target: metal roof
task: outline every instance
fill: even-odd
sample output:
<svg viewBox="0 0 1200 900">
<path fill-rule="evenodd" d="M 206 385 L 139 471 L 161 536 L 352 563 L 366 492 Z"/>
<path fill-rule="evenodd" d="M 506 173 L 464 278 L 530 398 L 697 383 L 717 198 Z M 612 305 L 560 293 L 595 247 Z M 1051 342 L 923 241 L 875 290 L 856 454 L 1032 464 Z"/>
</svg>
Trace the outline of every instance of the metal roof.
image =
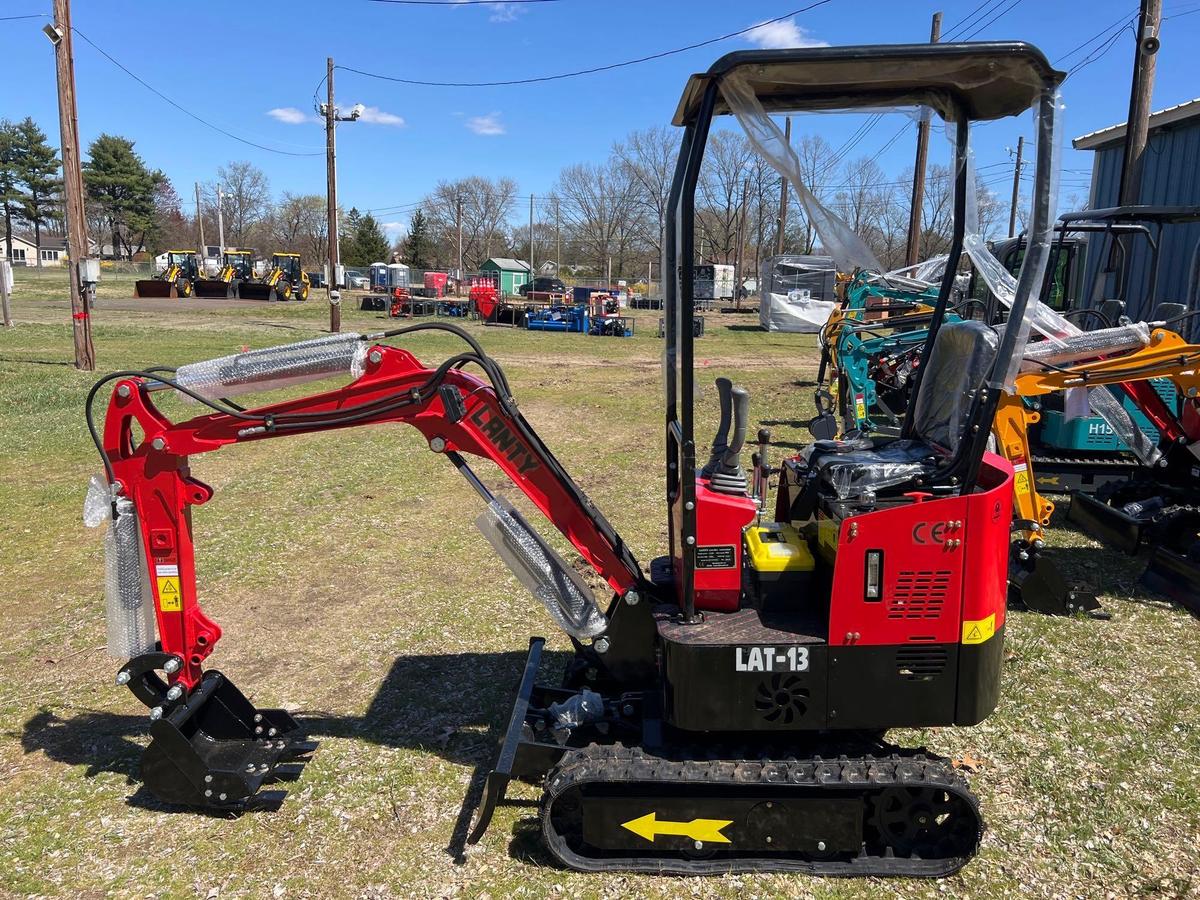
<svg viewBox="0 0 1200 900">
<path fill-rule="evenodd" d="M 491 257 L 483 265 L 490 263 L 494 264 L 496 268 L 507 271 L 521 271 L 528 272 L 530 267 L 528 263 L 523 261 L 511 258 L 507 258 Z"/>
<path fill-rule="evenodd" d="M 1200 97 L 1152 113 L 1149 118 L 1149 126 L 1151 130 L 1196 117 L 1200 117 Z M 1075 138 L 1072 143 L 1075 150 L 1093 150 L 1107 144 L 1120 141 L 1125 138 L 1127 123 L 1123 122 Z"/>
</svg>

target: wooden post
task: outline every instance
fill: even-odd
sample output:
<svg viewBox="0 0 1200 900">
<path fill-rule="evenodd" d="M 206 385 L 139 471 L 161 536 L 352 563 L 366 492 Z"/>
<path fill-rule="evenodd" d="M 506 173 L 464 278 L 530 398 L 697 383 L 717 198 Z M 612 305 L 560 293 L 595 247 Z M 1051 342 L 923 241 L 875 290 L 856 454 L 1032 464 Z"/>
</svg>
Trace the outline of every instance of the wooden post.
<svg viewBox="0 0 1200 900">
<path fill-rule="evenodd" d="M 13 327 L 9 303 L 9 281 L 12 269 L 9 259 L 0 259 L 0 311 L 4 327 Z"/>
<path fill-rule="evenodd" d="M 1148 138 L 1148 122 L 1155 77 L 1156 57 L 1160 42 L 1161 0 L 1142 0 L 1140 10 L 1122 168 L 1119 195 L 1119 205 L 1132 205 L 1140 202 L 1140 189 L 1143 171 L 1143 160 Z"/>
<path fill-rule="evenodd" d="M 63 178 L 64 210 L 66 220 L 75 367 L 89 372 L 95 370 L 95 351 L 93 343 L 90 314 L 93 289 L 82 281 L 81 267 L 89 252 L 79 140 L 73 62 L 73 48 L 69 0 L 54 0 L 54 20 L 59 39 L 55 46 Z"/>
<path fill-rule="evenodd" d="M 910 215 L 907 239 L 905 265 L 910 266 L 917 264 L 920 246 L 921 219 L 928 150 L 930 124 L 927 117 L 923 117 L 918 124 L 918 134 L 913 186 L 911 198 Z M 930 42 L 937 43 L 940 39 L 942 12 L 933 13 Z"/>
<path fill-rule="evenodd" d="M 1019 199 L 1020 176 L 1022 164 L 1024 136 L 1019 136 L 1017 145 L 1014 170 L 1008 232 L 1008 238 L 1015 237 L 1015 229 Z"/>
<path fill-rule="evenodd" d="M 334 88 L 334 63 L 331 57 L 327 59 L 327 100 L 325 112 L 326 126 L 327 172 L 327 210 L 328 256 L 329 275 L 326 286 L 329 301 L 330 331 L 336 333 L 340 331 L 340 296 L 337 292 L 336 278 L 339 260 L 336 180 L 335 123 Z"/>
<path fill-rule="evenodd" d="M 202 210 L 200 188 L 198 180 L 195 184 L 195 192 L 196 212 L 198 231 L 199 252 L 203 255 L 206 251 L 206 246 L 202 216 Z"/>
</svg>

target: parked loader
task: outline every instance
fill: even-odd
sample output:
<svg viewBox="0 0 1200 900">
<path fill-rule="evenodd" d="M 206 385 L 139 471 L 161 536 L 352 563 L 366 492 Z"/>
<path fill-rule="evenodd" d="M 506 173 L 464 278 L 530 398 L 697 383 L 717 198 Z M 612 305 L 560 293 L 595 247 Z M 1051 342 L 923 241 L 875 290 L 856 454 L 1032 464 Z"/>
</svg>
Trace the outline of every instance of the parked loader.
<svg viewBox="0 0 1200 900">
<path fill-rule="evenodd" d="M 200 298 L 234 298 L 238 296 L 240 285 L 253 278 L 254 251 L 247 249 L 225 249 L 222 258 L 222 266 L 215 278 L 210 279 L 206 278 L 197 280 L 194 287 L 196 296 Z"/>
<path fill-rule="evenodd" d="M 186 298 L 191 296 L 199 272 L 196 250 L 172 250 L 167 252 L 167 264 L 164 270 L 151 279 L 136 280 L 135 285 L 135 296 L 139 298 Z"/>
<path fill-rule="evenodd" d="M 502 369 L 468 331 L 431 321 L 372 335 L 338 334 L 179 367 L 117 372 L 97 382 L 88 399 L 88 420 L 106 471 L 90 504 L 109 521 L 110 650 L 126 659 L 116 677 L 150 708 L 151 736 L 140 771 L 147 787 L 166 802 L 233 812 L 253 803 L 262 786 L 291 777 L 316 746 L 288 712 L 254 706 L 226 675 L 205 666 L 222 632 L 198 605 L 191 507 L 211 502 L 216 492 L 193 476 L 188 457 L 231 445 L 376 423 L 407 422 L 464 477 L 486 506 L 477 523 L 493 547 L 571 639 L 574 652 L 559 682 L 538 681 L 544 639 L 532 637 L 509 724 L 469 839 L 479 841 L 514 777 L 542 787 L 538 824 L 546 851 L 559 865 L 578 870 L 698 874 L 766 871 L 865 876 L 940 876 L 959 870 L 978 850 L 984 823 L 964 774 L 944 758 L 888 742 L 888 729 L 975 725 L 996 708 L 1004 664 L 1005 574 L 1013 468 L 987 448 L 988 427 L 1020 348 L 1050 251 L 1057 92 L 1063 76 L 1027 43 L 999 42 L 793 49 L 733 52 L 689 80 L 673 121 L 684 130 L 666 211 L 664 251 L 666 552 L 645 568 L 523 417 Z M 926 106 L 955 131 L 955 206 L 949 263 L 934 300 L 922 366 L 899 437 L 816 442 L 780 462 L 775 498 L 767 497 L 765 440 L 751 479 L 740 461 L 749 421 L 749 395 L 726 379 L 717 380 L 721 420 L 706 461 L 696 439 L 694 355 L 696 188 L 713 117 L 734 113 L 760 149 L 786 146 L 770 114 L 884 106 Z M 1021 115 L 1032 107 L 1038 112 L 1029 244 L 1003 337 L 981 322 L 945 320 L 965 232 L 970 123 Z M 471 471 L 467 456 L 492 460 L 613 591 L 606 605 L 518 512 Z M 349 372 L 354 380 L 323 393 L 243 408 L 231 396 Z M 427 330 L 458 337 L 465 348 L 437 365 L 423 365 L 406 347 Z M 207 407 L 201 416 L 174 422 L 155 403 L 163 391 L 182 393 Z M 93 421 L 92 404 L 102 390 L 110 392 L 103 424 Z M 835 252 L 842 270 L 857 266 L 853 247 Z"/>
<path fill-rule="evenodd" d="M 240 299 L 265 300 L 308 300 L 311 282 L 308 275 L 303 270 L 299 253 L 275 252 L 271 259 L 271 268 L 260 281 L 243 281 L 238 289 Z"/>
</svg>

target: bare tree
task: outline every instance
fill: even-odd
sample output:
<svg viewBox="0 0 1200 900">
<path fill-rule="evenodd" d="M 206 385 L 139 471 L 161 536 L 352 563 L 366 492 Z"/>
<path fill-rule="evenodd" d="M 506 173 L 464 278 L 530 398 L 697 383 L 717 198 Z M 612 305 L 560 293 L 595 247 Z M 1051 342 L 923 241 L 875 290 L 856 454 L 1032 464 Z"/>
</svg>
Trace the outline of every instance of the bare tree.
<svg viewBox="0 0 1200 900">
<path fill-rule="evenodd" d="M 822 204 L 828 199 L 829 186 L 834 180 L 835 173 L 830 162 L 835 157 L 835 152 L 828 142 L 821 135 L 805 135 L 793 145 L 800 164 L 800 174 L 805 186 Z M 812 224 L 805 215 L 803 219 L 803 242 L 802 253 L 809 254 L 813 252 L 818 237 Z M 796 206 L 803 215 L 803 207 L 797 203 Z"/>
<path fill-rule="evenodd" d="M 661 257 L 668 198 L 680 141 L 676 131 L 665 126 L 656 126 L 645 130 L 631 132 L 623 141 L 614 144 L 613 153 L 637 188 L 638 201 L 648 209 L 649 214 L 641 218 L 647 224 L 642 238 L 655 258 Z"/>
<path fill-rule="evenodd" d="M 753 159 L 753 151 L 745 137 L 731 131 L 720 131 L 710 135 L 699 182 L 697 220 L 699 232 L 697 236 L 698 247 L 703 261 L 731 263 L 735 253 L 739 220 L 742 209 L 746 171 Z"/>
<path fill-rule="evenodd" d="M 646 208 L 639 203 L 640 187 L 628 167 L 615 155 L 605 162 L 597 164 L 587 163 L 568 166 L 561 171 L 552 193 L 553 198 L 557 198 L 563 219 L 567 223 L 578 255 L 598 272 L 605 272 L 611 256 L 614 275 L 622 276 L 631 262 L 639 237 L 645 233 Z"/>
<path fill-rule="evenodd" d="M 230 245 L 242 246 L 250 244 L 257 227 L 265 223 L 273 209 L 269 180 L 264 172 L 248 162 L 238 161 L 219 168 L 217 183 L 208 185 L 205 191 L 207 205 L 215 209 L 218 187 L 223 193 L 222 209 L 226 238 Z"/>
<path fill-rule="evenodd" d="M 422 209 L 428 220 L 435 260 L 439 262 L 457 259 L 457 204 L 462 198 L 463 264 L 466 269 L 476 269 L 491 256 L 505 249 L 509 235 L 508 222 L 514 210 L 517 191 L 516 181 L 506 177 L 491 179 L 480 176 L 472 176 L 455 181 L 442 181 L 422 200 Z"/>
<path fill-rule="evenodd" d="M 270 238 L 281 247 L 298 250 L 304 260 L 316 263 L 326 259 L 328 254 L 328 227 L 325 198 L 320 194 L 296 195 L 285 193 L 271 216 L 269 224 Z"/>
</svg>

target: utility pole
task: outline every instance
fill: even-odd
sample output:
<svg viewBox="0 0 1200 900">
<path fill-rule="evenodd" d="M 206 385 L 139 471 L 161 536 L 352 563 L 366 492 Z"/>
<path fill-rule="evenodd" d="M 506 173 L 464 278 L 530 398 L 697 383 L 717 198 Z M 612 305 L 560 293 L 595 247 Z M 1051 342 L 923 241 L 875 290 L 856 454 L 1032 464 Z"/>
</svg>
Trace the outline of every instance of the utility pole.
<svg viewBox="0 0 1200 900">
<path fill-rule="evenodd" d="M 744 255 L 745 235 L 748 201 L 749 179 L 745 178 L 743 184 L 743 191 L 736 232 L 737 242 L 735 253 L 735 277 L 734 290 L 735 308 L 740 311 L 740 289 L 744 279 Z"/>
<path fill-rule="evenodd" d="M 51 39 L 55 46 L 65 215 L 67 227 L 67 250 L 69 261 L 73 337 L 76 369 L 87 371 L 95 370 L 95 353 L 91 328 L 90 309 L 94 288 L 83 280 L 83 268 L 89 254 L 79 142 L 73 59 L 72 33 L 69 0 L 54 0 L 54 24 Z"/>
<path fill-rule="evenodd" d="M 1130 205 L 1139 203 L 1145 149 L 1148 138 L 1148 122 L 1155 77 L 1156 57 L 1160 44 L 1161 0 L 1142 0 L 1140 10 L 1122 168 L 1119 195 L 1119 205 Z"/>
<path fill-rule="evenodd" d="M 1024 137 L 1019 135 L 1016 151 L 1008 231 L 1008 237 L 1012 238 L 1015 234 L 1015 230 L 1019 197 L 1020 177 L 1022 165 Z"/>
<path fill-rule="evenodd" d="M 562 269 L 560 209 L 558 197 L 555 197 L 555 222 L 556 244 L 555 276 L 561 279 Z"/>
<path fill-rule="evenodd" d="M 532 291 L 534 275 L 534 195 L 530 194 L 529 217 L 529 258 L 528 262 L 529 268 L 530 289 Z"/>
<path fill-rule="evenodd" d="M 779 209 L 777 225 L 776 255 L 783 255 L 785 235 L 787 225 L 788 183 L 786 177 L 781 177 Z M 790 116 L 785 119 L 785 137 L 786 143 L 790 148 L 792 120 Z"/>
<path fill-rule="evenodd" d="M 195 192 L 196 214 L 197 219 L 199 252 L 203 255 L 206 246 L 202 213 L 200 186 L 198 180 L 195 184 Z"/>
<path fill-rule="evenodd" d="M 340 295 L 337 290 L 336 282 L 339 263 L 336 178 L 335 121 L 334 88 L 334 61 L 331 56 L 327 60 L 327 100 L 325 112 L 327 163 L 327 219 L 329 276 L 326 285 L 328 299 L 330 307 L 330 331 L 336 333 L 340 331 Z"/>
<path fill-rule="evenodd" d="M 910 215 L 907 239 L 905 265 L 910 266 L 915 265 L 918 261 L 924 188 L 928 151 L 928 145 L 930 126 L 929 118 L 924 114 L 918 124 L 918 134 L 913 186 L 911 198 Z M 934 12 L 932 20 L 930 42 L 937 43 L 940 39 L 942 12 Z"/>
<path fill-rule="evenodd" d="M 458 278 L 461 290 L 461 284 L 464 277 L 463 264 L 463 199 L 461 193 L 456 196 L 457 251 L 457 256 Z"/>
<path fill-rule="evenodd" d="M 217 196 L 218 202 L 217 207 L 218 223 L 219 251 L 223 256 L 225 249 L 225 239 L 223 223 L 223 193 L 220 187 L 217 188 Z"/>
</svg>

